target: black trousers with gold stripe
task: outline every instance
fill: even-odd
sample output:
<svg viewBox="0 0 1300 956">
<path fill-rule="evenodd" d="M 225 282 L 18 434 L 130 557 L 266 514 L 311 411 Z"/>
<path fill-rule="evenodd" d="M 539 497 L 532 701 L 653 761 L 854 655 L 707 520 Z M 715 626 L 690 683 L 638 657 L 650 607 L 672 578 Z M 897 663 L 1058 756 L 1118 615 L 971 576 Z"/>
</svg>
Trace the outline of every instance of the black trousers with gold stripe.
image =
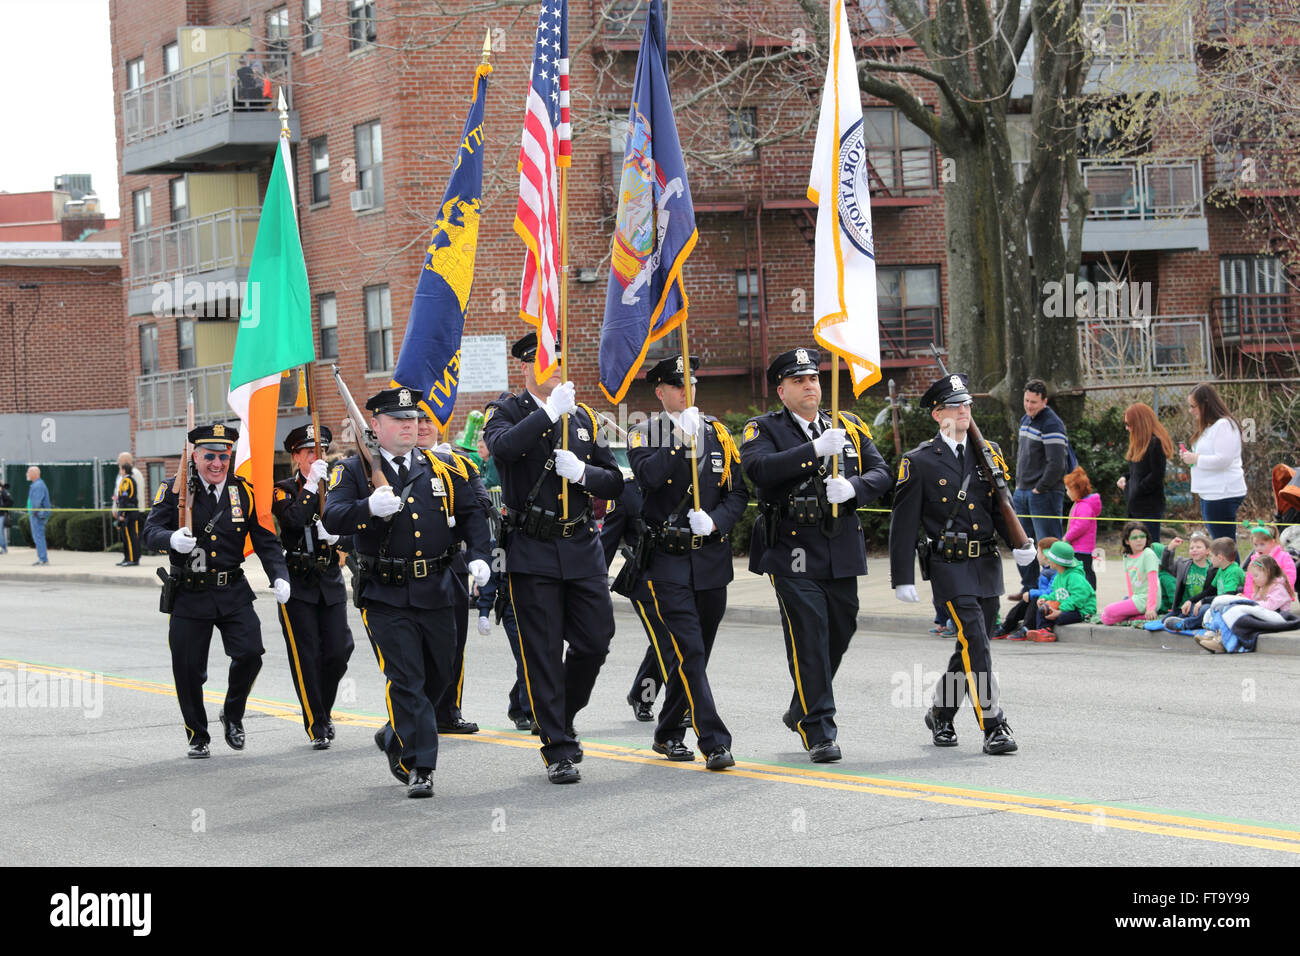
<svg viewBox="0 0 1300 956">
<path fill-rule="evenodd" d="M 987 734 L 1003 720 L 1003 713 L 998 704 L 998 690 L 992 670 L 990 637 L 998 610 L 998 597 L 978 598 L 972 595 L 961 595 L 945 599 L 945 603 L 958 632 L 955 650 L 935 690 L 934 711 L 939 719 L 952 721 L 968 692 L 981 730 Z"/>
<path fill-rule="evenodd" d="M 279 608 L 279 620 L 294 681 L 294 689 L 302 709 L 304 727 L 310 739 L 324 738 L 341 677 L 345 674 L 354 645 L 347 619 L 347 602 L 330 605 L 292 598 Z"/>
<path fill-rule="evenodd" d="M 533 574 L 507 573 L 507 582 L 518 631 L 526 685 L 534 719 L 543 743 L 541 751 L 545 765 L 574 757 L 580 748 L 575 738 L 568 733 L 576 716 L 587 704 L 597 676 L 606 656 L 614 631 L 612 606 L 605 576 L 564 580 Z"/>
<path fill-rule="evenodd" d="M 794 686 L 790 710 L 796 719 L 796 727 L 806 749 L 837 737 L 832 681 L 856 629 L 858 606 L 857 577 L 826 579 L 772 576 L 782 617 L 787 660 Z"/>
<path fill-rule="evenodd" d="M 248 697 L 262 665 L 263 647 L 258 616 L 250 603 L 214 620 L 181 617 L 173 614 L 170 618 L 168 640 L 177 695 L 190 744 L 208 744 L 210 740 L 203 690 L 206 679 L 211 638 L 214 625 L 220 633 L 225 653 L 230 657 L 226 696 L 222 711 L 231 721 L 242 722 Z"/>
<path fill-rule="evenodd" d="M 720 747 L 730 748 L 733 739 L 718 713 L 706 672 L 706 666 L 726 605 L 726 587 L 697 591 L 677 584 L 647 581 L 650 602 L 637 610 L 657 624 L 652 630 L 652 643 L 662 668 L 667 690 L 654 735 L 657 743 L 682 738 L 680 724 L 689 709 L 700 749 L 705 755 Z"/>
<path fill-rule="evenodd" d="M 141 530 L 144 518 L 143 514 L 137 511 L 126 511 L 121 513 L 123 518 L 122 531 L 124 546 L 124 560 L 133 563 L 138 563 L 141 555 L 141 544 L 140 540 Z"/>
<path fill-rule="evenodd" d="M 463 597 L 458 594 L 454 607 L 457 638 L 455 654 L 452 666 L 452 681 L 436 700 L 436 717 L 439 724 L 450 724 L 462 716 L 461 711 L 463 697 L 465 674 L 465 656 L 467 643 L 470 600 L 467 592 Z"/>
<path fill-rule="evenodd" d="M 652 703 L 656 700 L 664 685 L 664 673 L 673 673 L 678 662 L 667 633 L 652 612 L 645 611 L 652 601 L 646 582 L 642 578 L 630 598 L 647 637 L 647 648 L 626 698 L 629 703 L 636 701 Z M 665 656 L 661 663 L 660 652 Z"/>
</svg>

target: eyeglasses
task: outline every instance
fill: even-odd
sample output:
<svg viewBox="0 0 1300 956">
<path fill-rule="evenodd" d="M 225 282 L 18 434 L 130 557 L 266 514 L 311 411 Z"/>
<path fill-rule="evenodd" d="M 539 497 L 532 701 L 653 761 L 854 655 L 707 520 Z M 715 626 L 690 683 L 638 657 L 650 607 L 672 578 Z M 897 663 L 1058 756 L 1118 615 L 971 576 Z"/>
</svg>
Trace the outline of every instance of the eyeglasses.
<svg viewBox="0 0 1300 956">
<path fill-rule="evenodd" d="M 224 463 L 230 460 L 230 454 L 226 453 L 203 453 L 202 458 L 207 462 L 211 462 L 215 460 L 218 460 Z"/>
</svg>

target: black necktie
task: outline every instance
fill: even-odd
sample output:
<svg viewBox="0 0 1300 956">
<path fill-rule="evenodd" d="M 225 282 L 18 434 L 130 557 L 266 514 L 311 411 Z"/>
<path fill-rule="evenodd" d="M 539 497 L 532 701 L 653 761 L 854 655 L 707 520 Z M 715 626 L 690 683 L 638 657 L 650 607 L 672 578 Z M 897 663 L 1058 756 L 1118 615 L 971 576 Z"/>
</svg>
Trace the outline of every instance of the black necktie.
<svg viewBox="0 0 1300 956">
<path fill-rule="evenodd" d="M 400 492 L 406 485 L 409 470 L 406 457 L 399 459 L 399 466 L 397 469 L 397 490 Z"/>
<path fill-rule="evenodd" d="M 820 421 L 815 419 L 810 423 L 810 433 L 813 440 L 814 440 L 820 436 L 822 432 Z"/>
<path fill-rule="evenodd" d="M 218 506 L 219 502 L 216 486 L 210 484 L 208 489 L 210 498 L 210 502 L 214 509 Z"/>
<path fill-rule="evenodd" d="M 964 474 L 964 444 L 957 444 L 956 448 L 959 470 Z"/>
</svg>

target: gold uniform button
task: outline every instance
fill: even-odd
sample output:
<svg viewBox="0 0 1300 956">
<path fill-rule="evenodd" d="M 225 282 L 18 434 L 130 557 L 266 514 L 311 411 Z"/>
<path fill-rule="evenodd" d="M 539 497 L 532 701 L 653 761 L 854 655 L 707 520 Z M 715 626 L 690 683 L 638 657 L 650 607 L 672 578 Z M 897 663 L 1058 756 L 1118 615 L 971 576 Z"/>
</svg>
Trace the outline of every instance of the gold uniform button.
<svg viewBox="0 0 1300 956">
<path fill-rule="evenodd" d="M 947 483 L 946 479 L 940 478 L 938 482 L 940 486 L 946 485 Z"/>
<path fill-rule="evenodd" d="M 967 505 L 970 510 L 974 510 L 974 506 L 975 507 L 973 503 Z"/>
<path fill-rule="evenodd" d="M 416 550 L 415 552 L 415 556 L 418 557 L 422 556 L 422 551 L 420 550 Z"/>
<path fill-rule="evenodd" d="M 972 530 L 976 530 L 976 532 L 979 528 L 979 527 L 978 523 L 974 523 L 972 526 Z"/>
<path fill-rule="evenodd" d="M 365 529 L 367 525 L 363 523 L 358 525 L 359 530 L 360 529 Z"/>
<path fill-rule="evenodd" d="M 217 552 L 213 551 L 209 553 L 212 557 L 216 557 L 217 556 Z"/>
<path fill-rule="evenodd" d="M 670 484 L 672 483 L 672 479 L 667 479 L 667 483 Z"/>
<path fill-rule="evenodd" d="M 211 540 L 215 541 L 216 539 L 217 541 L 217 537 L 214 533 L 212 536 L 211 534 Z"/>
<path fill-rule="evenodd" d="M 417 530 L 415 531 L 414 532 L 414 537 L 419 538 L 421 533 Z"/>
<path fill-rule="evenodd" d="M 418 520 L 420 514 L 416 513 L 412 513 L 411 518 L 412 516 L 412 520 Z"/>
<path fill-rule="evenodd" d="M 411 497 L 408 497 L 407 502 L 410 503 L 414 503 L 414 499 L 412 495 Z"/>
<path fill-rule="evenodd" d="M 946 496 L 942 498 L 942 502 L 945 503 L 949 500 L 948 499 Z"/>
</svg>

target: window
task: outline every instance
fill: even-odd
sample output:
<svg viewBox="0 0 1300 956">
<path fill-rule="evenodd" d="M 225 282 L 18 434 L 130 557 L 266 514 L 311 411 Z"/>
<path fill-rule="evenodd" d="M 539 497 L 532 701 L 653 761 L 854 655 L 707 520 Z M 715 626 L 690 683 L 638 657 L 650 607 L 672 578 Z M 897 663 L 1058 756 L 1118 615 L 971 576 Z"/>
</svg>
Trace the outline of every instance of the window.
<svg viewBox="0 0 1300 956">
<path fill-rule="evenodd" d="M 895 357 L 924 352 L 932 341 L 941 345 L 942 327 L 940 304 L 939 268 L 935 266 L 917 267 L 877 267 L 877 295 L 881 352 Z"/>
<path fill-rule="evenodd" d="M 933 192 L 936 187 L 936 175 L 932 145 L 927 135 L 909 121 L 896 109 L 867 109 L 863 111 L 865 137 L 868 148 L 868 160 L 873 172 L 869 186 L 873 193 L 882 192 L 887 195 L 904 195 Z"/>
<path fill-rule="evenodd" d="M 321 0 L 303 0 L 303 24 L 304 28 L 303 41 L 303 51 L 320 48 L 322 42 L 321 25 Z"/>
<path fill-rule="evenodd" d="M 755 143 L 757 136 L 756 108 L 741 108 L 728 111 L 729 135 L 729 146 L 740 160 L 757 160 L 758 154 Z"/>
<path fill-rule="evenodd" d="M 373 207 L 383 207 L 382 147 L 381 124 L 376 121 L 355 127 L 357 178 L 357 186 L 359 190 L 371 190 L 373 195 Z"/>
<path fill-rule="evenodd" d="M 151 225 L 151 192 L 148 188 L 132 192 L 133 224 L 134 230 L 138 231 L 147 228 Z"/>
<path fill-rule="evenodd" d="M 162 50 L 163 54 L 163 70 L 165 75 L 177 72 L 180 68 L 179 43 L 173 42 L 163 46 Z"/>
<path fill-rule="evenodd" d="M 309 140 L 310 151 L 312 200 L 313 204 L 328 201 L 330 197 L 328 172 L 329 164 L 327 145 L 327 137 L 320 137 Z"/>
<path fill-rule="evenodd" d="M 390 371 L 393 367 L 392 332 L 392 321 L 389 290 L 387 285 L 367 287 L 364 291 L 364 303 L 366 316 L 367 342 L 367 370 L 371 372 Z"/>
<path fill-rule="evenodd" d="M 148 489 L 157 489 L 166 483 L 166 465 L 162 462 L 149 462 L 147 465 L 147 477 L 148 487 L 146 490 L 146 500 L 152 501 L 148 496 Z"/>
<path fill-rule="evenodd" d="M 289 16 L 287 7 L 279 7 L 268 12 L 266 16 L 266 44 L 268 52 L 275 53 L 287 53 L 289 48 Z"/>
<path fill-rule="evenodd" d="M 760 311 L 758 274 L 756 270 L 745 271 L 737 270 L 735 274 L 737 291 L 739 324 L 744 326 L 758 319 Z"/>
<path fill-rule="evenodd" d="M 171 223 L 181 222 L 189 217 L 187 181 L 183 176 L 169 181 L 169 187 L 171 218 Z"/>
<path fill-rule="evenodd" d="M 371 0 L 349 0 L 349 25 L 350 51 L 357 51 L 375 43 L 377 39 L 375 16 L 375 3 Z"/>
<path fill-rule="evenodd" d="M 145 66 L 144 59 L 141 57 L 130 60 L 126 62 L 126 86 L 127 90 L 132 90 L 137 89 L 143 86 L 145 81 Z"/>
<path fill-rule="evenodd" d="M 178 320 L 178 369 L 191 369 L 196 367 L 195 356 L 195 320 L 191 318 L 183 318 Z"/>
<path fill-rule="evenodd" d="M 338 354 L 337 337 L 337 314 L 336 297 L 332 293 L 318 296 L 318 308 L 320 332 L 320 358 L 337 358 Z"/>
<path fill-rule="evenodd" d="M 141 365 L 141 375 L 155 374 L 158 370 L 158 330 L 156 324 L 147 324 L 139 326 Z"/>
<path fill-rule="evenodd" d="M 1284 270 L 1280 259 L 1272 256 L 1239 255 L 1221 257 L 1221 333 L 1230 336 L 1245 334 L 1281 334 L 1287 330 L 1290 308 L 1285 288 Z"/>
</svg>

